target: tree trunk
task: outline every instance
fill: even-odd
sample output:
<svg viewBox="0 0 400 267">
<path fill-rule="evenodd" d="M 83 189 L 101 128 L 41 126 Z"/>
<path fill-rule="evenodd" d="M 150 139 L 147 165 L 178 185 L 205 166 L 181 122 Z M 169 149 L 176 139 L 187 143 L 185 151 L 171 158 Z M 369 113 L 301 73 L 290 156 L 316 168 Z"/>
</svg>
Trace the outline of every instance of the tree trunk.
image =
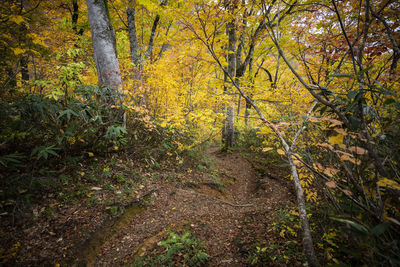
<svg viewBox="0 0 400 267">
<path fill-rule="evenodd" d="M 155 36 L 158 24 L 160 19 L 160 15 L 157 14 L 153 23 L 153 25 L 147 49 L 145 53 L 145 57 L 146 61 L 150 56 L 150 62 L 152 59 L 152 54 L 154 43 Z"/>
<path fill-rule="evenodd" d="M 131 58 L 133 65 L 138 68 L 140 63 L 140 54 L 139 52 L 140 50 L 137 39 L 137 34 L 135 21 L 136 19 L 136 11 L 132 0 L 129 0 L 129 6 L 126 12 L 127 12 L 128 33 L 129 37 L 130 44 Z"/>
<path fill-rule="evenodd" d="M 91 31 L 93 48 L 97 71 L 99 85 L 103 85 L 108 86 L 116 90 L 120 90 L 122 86 L 121 77 L 118 59 L 117 57 L 115 32 L 110 22 L 106 0 L 85 0 L 88 8 L 88 14 Z"/>
<path fill-rule="evenodd" d="M 249 125 L 249 115 L 251 107 L 251 103 L 248 101 L 246 101 L 245 113 L 244 118 L 245 125 L 248 129 Z"/>
<path fill-rule="evenodd" d="M 303 189 L 300 183 L 300 180 L 298 175 L 297 168 L 293 161 L 292 157 L 289 153 L 288 160 L 290 164 L 293 179 L 297 198 L 298 207 L 300 220 L 302 227 L 303 245 L 307 260 L 310 266 L 319 266 L 319 265 L 316 259 L 313 244 L 309 223 L 307 216 Z"/>
<path fill-rule="evenodd" d="M 226 106 L 225 111 L 226 109 L 226 116 L 223 132 L 223 142 L 226 150 L 230 148 L 234 145 L 234 137 L 235 139 L 234 133 L 235 129 L 234 122 L 234 117 L 235 111 L 234 104 L 231 99 L 230 101 Z M 227 72 L 231 77 L 235 77 L 236 69 L 236 57 L 235 53 L 236 49 L 236 31 L 234 21 L 232 21 L 227 24 L 227 34 L 229 40 L 227 49 L 228 51 L 228 67 Z M 227 83 L 229 83 L 229 78 L 225 74 L 225 84 L 224 93 L 229 95 L 232 94 L 231 89 L 231 85 L 228 89 L 226 86 Z"/>
<path fill-rule="evenodd" d="M 83 35 L 84 29 L 82 28 L 78 30 L 78 25 L 79 13 L 79 9 L 78 0 L 72 0 L 72 7 L 73 5 L 72 13 L 71 18 L 72 16 L 72 28 L 76 35 L 81 36 Z"/>
<path fill-rule="evenodd" d="M 28 65 L 28 61 L 26 56 L 22 56 L 20 60 L 20 65 L 21 79 L 24 81 L 29 81 L 29 76 Z"/>
</svg>

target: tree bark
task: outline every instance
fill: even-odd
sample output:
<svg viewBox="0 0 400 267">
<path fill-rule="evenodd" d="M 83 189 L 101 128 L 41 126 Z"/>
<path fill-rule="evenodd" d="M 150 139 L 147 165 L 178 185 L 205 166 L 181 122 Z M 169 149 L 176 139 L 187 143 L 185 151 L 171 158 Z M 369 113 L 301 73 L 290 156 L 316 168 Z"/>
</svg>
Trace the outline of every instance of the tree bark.
<svg viewBox="0 0 400 267">
<path fill-rule="evenodd" d="M 21 79 L 24 81 L 29 81 L 29 75 L 28 64 L 28 60 L 26 56 L 22 56 L 20 60 L 20 65 Z"/>
<path fill-rule="evenodd" d="M 122 84 L 120 71 L 116 48 L 116 41 L 115 32 L 110 22 L 106 0 L 85 0 L 88 8 L 88 14 L 91 31 L 93 48 L 97 71 L 99 85 L 103 85 L 108 86 L 117 90 L 121 90 Z"/>
<path fill-rule="evenodd" d="M 148 47 L 145 53 L 145 57 L 146 61 L 150 56 L 150 62 L 151 60 L 154 43 L 155 36 L 158 24 L 160 19 L 160 15 L 157 14 L 153 23 L 152 29 L 148 45 Z"/>
<path fill-rule="evenodd" d="M 136 11 L 132 0 L 129 0 L 129 6 L 126 12 L 127 12 L 128 34 L 130 43 L 131 59 L 135 69 L 134 70 L 134 78 L 137 80 L 141 80 L 141 66 L 140 49 L 137 38 L 137 33 L 135 21 L 136 19 Z"/>
<path fill-rule="evenodd" d="M 78 30 L 78 25 L 79 13 L 79 9 L 78 0 L 72 0 L 72 4 L 73 8 L 71 12 L 72 22 L 72 28 L 74 31 L 76 35 L 81 36 L 83 35 L 84 29 L 82 28 Z"/>
<path fill-rule="evenodd" d="M 234 117 L 235 111 L 234 104 L 231 99 L 230 101 L 226 106 L 225 111 L 226 109 L 226 117 L 223 132 L 223 142 L 226 150 L 230 148 L 234 145 L 234 140 L 235 138 L 234 133 L 235 129 L 234 122 Z M 227 24 L 228 46 L 227 48 L 228 52 L 227 60 L 228 58 L 228 67 L 227 72 L 231 77 L 235 77 L 236 71 L 236 53 L 235 55 L 236 47 L 236 33 L 235 24 L 233 20 Z M 226 74 L 224 79 L 225 83 L 224 93 L 230 95 L 231 93 L 231 85 L 227 89 L 226 84 L 230 82 L 230 81 Z"/>
</svg>

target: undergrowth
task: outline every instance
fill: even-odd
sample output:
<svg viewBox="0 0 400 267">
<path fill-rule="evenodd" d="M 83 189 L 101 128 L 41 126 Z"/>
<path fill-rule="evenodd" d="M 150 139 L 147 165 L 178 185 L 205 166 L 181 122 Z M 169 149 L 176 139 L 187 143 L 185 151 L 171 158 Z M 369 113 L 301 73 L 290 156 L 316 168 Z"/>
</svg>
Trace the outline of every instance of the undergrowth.
<svg viewBox="0 0 400 267">
<path fill-rule="evenodd" d="M 159 248 L 150 255 L 143 257 L 137 259 L 132 265 L 136 267 L 149 266 L 191 266 L 196 267 L 205 266 L 210 257 L 206 252 L 204 244 L 187 232 L 181 236 L 171 231 L 167 239 L 163 240 L 158 243 Z"/>
</svg>

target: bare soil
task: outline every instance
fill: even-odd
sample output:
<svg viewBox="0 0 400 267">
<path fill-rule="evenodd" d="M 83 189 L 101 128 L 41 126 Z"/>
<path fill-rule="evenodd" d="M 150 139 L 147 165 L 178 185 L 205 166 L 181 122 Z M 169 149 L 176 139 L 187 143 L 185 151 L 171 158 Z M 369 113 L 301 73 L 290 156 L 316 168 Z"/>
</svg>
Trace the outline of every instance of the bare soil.
<svg viewBox="0 0 400 267">
<path fill-rule="evenodd" d="M 293 195 L 289 192 L 287 182 L 263 178 L 264 190 L 259 190 L 259 179 L 250 165 L 239 153 L 225 154 L 219 154 L 216 147 L 209 150 L 209 156 L 216 161 L 219 171 L 224 173 L 226 188 L 222 193 L 209 186 L 204 184 L 197 186 L 182 186 L 181 184 L 165 185 L 152 194 L 151 200 L 152 204 L 143 212 L 138 214 L 117 233 L 103 244 L 96 252 L 95 259 L 90 263 L 96 265 L 120 265 L 131 263 L 135 257 L 144 255 L 172 230 L 181 228 L 185 228 L 205 242 L 210 259 L 209 266 L 245 266 L 247 259 L 244 253 L 255 238 L 267 239 L 269 234 L 267 230 L 273 218 L 272 214 L 277 208 L 292 205 Z M 252 218 L 250 227 L 248 223 L 250 218 Z M 94 255 L 85 255 L 89 258 Z"/>
</svg>

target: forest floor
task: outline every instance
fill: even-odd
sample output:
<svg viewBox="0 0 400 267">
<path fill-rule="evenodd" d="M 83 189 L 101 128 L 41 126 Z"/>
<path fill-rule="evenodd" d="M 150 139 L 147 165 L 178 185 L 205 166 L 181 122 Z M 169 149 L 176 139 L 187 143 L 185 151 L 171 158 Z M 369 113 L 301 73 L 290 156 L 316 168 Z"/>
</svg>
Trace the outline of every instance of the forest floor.
<svg viewBox="0 0 400 267">
<path fill-rule="evenodd" d="M 116 266 L 133 263 L 136 258 L 144 256 L 156 248 L 159 241 L 166 238 L 170 232 L 182 232 L 189 231 L 194 236 L 204 242 L 207 254 L 211 256 L 207 266 L 248 266 L 249 251 L 254 250 L 255 246 L 266 246 L 282 239 L 277 231 L 271 231 L 276 212 L 287 207 L 293 207 L 294 199 L 290 181 L 283 179 L 273 179 L 257 175 L 251 164 L 238 152 L 228 153 L 220 153 L 217 147 L 210 147 L 206 153 L 214 163 L 218 180 L 196 173 L 186 172 L 187 176 L 181 175 L 179 181 L 168 182 L 152 180 L 141 187 L 134 200 L 130 202 L 119 216 L 112 216 L 104 210 L 110 210 L 110 206 L 96 205 L 90 208 L 83 202 L 65 205 L 49 216 L 44 216 L 45 211 L 34 211 L 35 221 L 30 225 L 25 223 L 19 227 L 2 225 L 2 238 L 9 241 L 9 257 L 13 257 L 8 263 L 30 265 L 45 264 L 78 265 L 95 266 L 99 265 Z M 90 194 L 97 194 L 99 199 L 107 198 L 107 193 L 99 188 L 94 188 Z M 281 265 L 275 261 L 271 266 Z M 17 245 L 11 244 L 19 239 Z M 118 195 L 122 192 L 115 191 Z M 278 172 L 275 176 L 281 176 Z M 2 262 L 7 265 L 7 261 Z"/>
</svg>

